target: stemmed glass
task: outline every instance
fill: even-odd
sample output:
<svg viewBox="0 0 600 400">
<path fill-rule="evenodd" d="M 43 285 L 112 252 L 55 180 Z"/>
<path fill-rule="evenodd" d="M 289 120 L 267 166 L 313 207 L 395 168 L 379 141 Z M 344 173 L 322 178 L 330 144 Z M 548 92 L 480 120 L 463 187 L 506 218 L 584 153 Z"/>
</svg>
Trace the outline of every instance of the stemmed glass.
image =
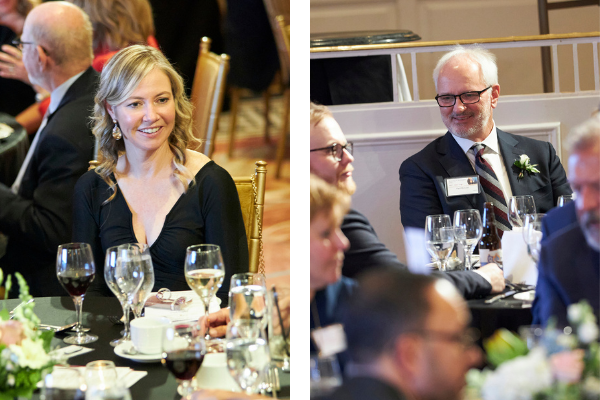
<svg viewBox="0 0 600 400">
<path fill-rule="evenodd" d="M 177 391 L 180 394 L 186 399 L 190 399 L 194 389 L 191 383 L 202 363 L 206 352 L 206 346 L 197 323 L 178 323 L 177 325 L 171 326 L 166 329 L 162 341 L 162 364 L 173 373 L 179 384 Z"/>
<path fill-rule="evenodd" d="M 219 245 L 205 244 L 189 246 L 187 249 L 185 263 L 185 276 L 189 287 L 197 293 L 203 302 L 205 310 L 206 321 L 208 321 L 208 317 L 210 301 L 217 291 L 222 285 L 225 274 L 225 269 Z M 205 339 L 207 340 L 211 339 L 207 329 Z"/>
<path fill-rule="evenodd" d="M 465 270 L 472 270 L 472 253 L 482 234 L 482 221 L 478 210 L 472 209 L 468 209 L 466 210 L 457 210 L 454 214 L 454 232 L 456 239 L 464 246 L 465 260 Z"/>
<path fill-rule="evenodd" d="M 520 196 L 512 196 L 509 200 L 508 206 L 509 216 L 509 221 L 511 222 L 513 229 L 518 228 L 523 228 L 525 221 L 525 214 L 532 214 L 536 213 L 536 209 L 534 199 L 532 195 L 522 195 Z"/>
<path fill-rule="evenodd" d="M 76 335 L 64 338 L 64 342 L 70 344 L 84 344 L 93 342 L 97 340 L 98 336 L 86 333 L 82 325 L 82 303 L 86 292 L 95 277 L 95 266 L 93 254 L 90 245 L 86 243 L 67 243 L 59 246 L 57 253 L 56 270 L 58 279 L 60 283 L 73 299 L 76 311 L 77 319 L 77 324 L 75 328 Z"/>
<path fill-rule="evenodd" d="M 454 246 L 454 231 L 449 215 L 430 215 L 426 217 L 425 230 L 425 238 L 427 250 L 434 260 L 440 263 L 440 271 L 446 271 L 446 264 Z"/>
<path fill-rule="evenodd" d="M 107 285 L 117 298 L 122 306 L 125 319 L 125 328 L 123 332 L 123 336 L 110 342 L 111 346 L 116 346 L 126 341 L 130 341 L 130 311 L 136 294 L 143 282 L 144 276 L 141 259 L 140 248 L 137 244 L 126 244 L 118 246 L 109 247 L 106 252 L 104 274 Z"/>
<path fill-rule="evenodd" d="M 268 345 L 262 322 L 258 320 L 240 320 L 229 322 L 227 330 L 226 357 L 228 370 L 233 378 L 239 384 L 240 388 L 248 394 L 257 393 L 262 385 L 266 380 L 270 365 L 270 357 Z"/>
<path fill-rule="evenodd" d="M 573 201 L 575 197 L 574 194 L 572 195 L 563 195 L 559 196 L 557 204 L 558 207 L 562 207 L 569 203 Z"/>
<path fill-rule="evenodd" d="M 523 237 L 528 247 L 528 252 L 532 259 L 537 263 L 539 260 L 539 256 L 541 248 L 542 232 L 542 220 L 545 216 L 545 214 L 541 214 L 527 214 L 525 217 L 525 225 L 523 229 Z"/>
<path fill-rule="evenodd" d="M 263 321 L 263 329 L 266 325 L 267 308 L 266 301 L 266 280 L 264 275 L 257 273 L 241 273 L 232 275 L 229 295 L 230 317 L 230 321 L 236 321 L 241 319 L 258 320 Z"/>
<path fill-rule="evenodd" d="M 142 284 L 134 298 L 133 307 L 133 311 L 136 318 L 140 318 L 147 299 L 151 296 L 155 281 L 153 266 L 149 246 L 146 244 L 136 244 L 139 248 L 141 256 L 141 263 L 144 276 Z"/>
</svg>

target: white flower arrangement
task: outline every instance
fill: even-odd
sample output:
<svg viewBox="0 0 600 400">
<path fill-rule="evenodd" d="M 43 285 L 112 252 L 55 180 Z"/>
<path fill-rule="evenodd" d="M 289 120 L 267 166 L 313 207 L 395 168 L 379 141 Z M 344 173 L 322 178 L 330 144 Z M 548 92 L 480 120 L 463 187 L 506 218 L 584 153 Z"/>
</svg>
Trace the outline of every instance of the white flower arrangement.
<svg viewBox="0 0 600 400">
<path fill-rule="evenodd" d="M 5 306 L 0 312 L 0 400 L 11 400 L 17 397 L 31 398 L 32 394 L 41 378 L 44 371 L 50 371 L 55 364 L 64 360 L 56 360 L 49 356 L 50 344 L 54 335 L 53 331 L 39 331 L 35 328 L 39 325 L 40 321 L 33 311 L 34 303 L 26 303 L 33 297 L 29 295 L 27 281 L 18 273 L 14 273 L 19 284 L 20 292 L 19 297 L 23 304 L 14 311 L 12 320 Z M 5 293 L 9 293 L 11 286 L 11 278 L 8 274 L 5 284 Z M 0 285 L 4 280 L 3 272 L 0 268 Z"/>
<path fill-rule="evenodd" d="M 525 154 L 521 154 L 523 155 L 520 155 L 519 159 L 515 160 L 514 165 L 520 169 L 521 169 L 520 174 L 519 172 L 518 178 L 519 180 L 523 178 L 526 171 L 530 174 L 537 173 L 541 172 L 535 167 L 539 164 L 530 164 L 530 157 Z"/>
</svg>

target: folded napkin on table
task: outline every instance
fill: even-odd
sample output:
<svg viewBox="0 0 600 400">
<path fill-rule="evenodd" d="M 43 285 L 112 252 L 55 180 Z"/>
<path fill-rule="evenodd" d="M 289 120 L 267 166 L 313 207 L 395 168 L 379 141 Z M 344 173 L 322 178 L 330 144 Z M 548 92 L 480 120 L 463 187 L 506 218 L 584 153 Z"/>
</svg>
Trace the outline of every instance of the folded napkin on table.
<svg viewBox="0 0 600 400">
<path fill-rule="evenodd" d="M 80 374 L 84 383 L 85 379 L 85 366 L 60 366 L 56 365 L 52 372 L 52 388 L 69 389 L 79 389 L 80 382 L 73 381 L 73 375 L 66 372 L 69 370 L 77 370 Z M 128 367 L 116 367 L 118 380 L 128 388 L 132 387 L 137 382 L 148 374 L 146 371 L 136 371 Z M 38 387 L 42 387 L 42 382 L 38 382 Z"/>
<path fill-rule="evenodd" d="M 538 272 L 536 264 L 527 253 L 527 246 L 524 240 L 522 232 L 522 228 L 513 228 L 513 231 L 505 231 L 502 238 L 502 249 L 504 277 L 513 283 L 524 283 L 530 285 L 537 285 Z"/>
<path fill-rule="evenodd" d="M 185 297 L 187 301 L 191 300 L 188 306 L 178 310 L 172 310 L 169 308 L 165 308 L 163 304 L 147 306 L 145 308 L 145 317 L 165 317 L 172 322 L 194 321 L 197 320 L 204 315 L 204 306 L 203 302 L 200 298 L 194 291 L 190 290 L 191 291 L 180 291 L 170 292 L 170 300 L 176 299 L 179 297 Z M 221 301 L 218 297 L 212 297 L 209 307 L 209 312 L 215 312 L 219 310 Z M 152 297 L 156 295 L 156 293 L 152 293 Z"/>
</svg>

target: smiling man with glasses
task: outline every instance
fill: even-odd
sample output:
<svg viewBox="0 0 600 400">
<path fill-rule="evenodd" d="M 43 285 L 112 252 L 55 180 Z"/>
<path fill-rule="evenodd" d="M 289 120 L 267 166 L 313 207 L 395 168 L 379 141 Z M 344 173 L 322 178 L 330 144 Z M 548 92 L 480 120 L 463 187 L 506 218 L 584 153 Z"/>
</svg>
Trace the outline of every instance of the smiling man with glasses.
<svg viewBox="0 0 600 400">
<path fill-rule="evenodd" d="M 507 215 L 508 199 L 514 195 L 533 195 L 538 213 L 544 213 L 556 205 L 559 196 L 571 193 L 564 170 L 552 144 L 504 132 L 496 127 L 493 117 L 493 110 L 498 106 L 500 90 L 495 56 L 490 52 L 478 46 L 465 47 L 457 45 L 454 50 L 444 55 L 439 61 L 433 74 L 437 92 L 436 98 L 442 120 L 448 131 L 445 135 L 435 140 L 419 152 L 403 162 L 400 168 L 400 212 L 403 226 L 424 228 L 427 215 L 446 214 L 452 216 L 457 209 L 478 209 L 482 214 L 484 202 L 493 202 L 497 227 L 500 234 L 512 228 Z M 526 172 L 521 178 L 522 170 L 513 163 L 525 154 L 540 172 L 533 173 Z M 476 176 L 480 185 L 470 185 L 466 192 L 454 192 L 448 187 L 462 184 L 461 179 L 467 180 Z"/>
</svg>

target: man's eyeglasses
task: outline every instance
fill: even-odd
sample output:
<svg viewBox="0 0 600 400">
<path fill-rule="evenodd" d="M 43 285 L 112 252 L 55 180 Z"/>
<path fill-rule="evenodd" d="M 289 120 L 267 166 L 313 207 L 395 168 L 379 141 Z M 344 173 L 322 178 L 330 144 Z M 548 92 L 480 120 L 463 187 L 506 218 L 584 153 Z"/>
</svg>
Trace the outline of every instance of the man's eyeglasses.
<svg viewBox="0 0 600 400">
<path fill-rule="evenodd" d="M 11 43 L 20 50 L 22 51 L 23 49 L 23 45 L 27 44 L 32 45 L 37 45 L 37 43 L 33 42 L 29 42 L 23 41 L 19 38 L 12 40 L 12 42 Z"/>
<path fill-rule="evenodd" d="M 311 149 L 310 152 L 325 150 L 328 150 L 335 160 L 339 162 L 342 160 L 344 151 L 345 149 L 351 156 L 353 153 L 353 143 L 348 141 L 345 145 L 341 145 L 337 143 L 331 145 L 323 148 Z"/>
<path fill-rule="evenodd" d="M 417 330 L 409 332 L 418 335 L 428 340 L 437 340 L 450 342 L 454 342 L 460 344 L 465 348 L 473 347 L 477 341 L 480 337 L 479 329 L 473 328 L 469 328 L 463 332 L 457 333 L 451 333 L 422 329 L 424 330 Z"/>
<path fill-rule="evenodd" d="M 440 107 L 450 107 L 454 106 L 456 102 L 456 99 L 458 96 L 463 104 L 472 104 L 476 103 L 480 101 L 480 97 L 482 93 L 491 88 L 490 86 L 480 91 L 471 91 L 467 92 L 457 95 L 437 95 L 435 98 L 437 102 Z"/>
</svg>

